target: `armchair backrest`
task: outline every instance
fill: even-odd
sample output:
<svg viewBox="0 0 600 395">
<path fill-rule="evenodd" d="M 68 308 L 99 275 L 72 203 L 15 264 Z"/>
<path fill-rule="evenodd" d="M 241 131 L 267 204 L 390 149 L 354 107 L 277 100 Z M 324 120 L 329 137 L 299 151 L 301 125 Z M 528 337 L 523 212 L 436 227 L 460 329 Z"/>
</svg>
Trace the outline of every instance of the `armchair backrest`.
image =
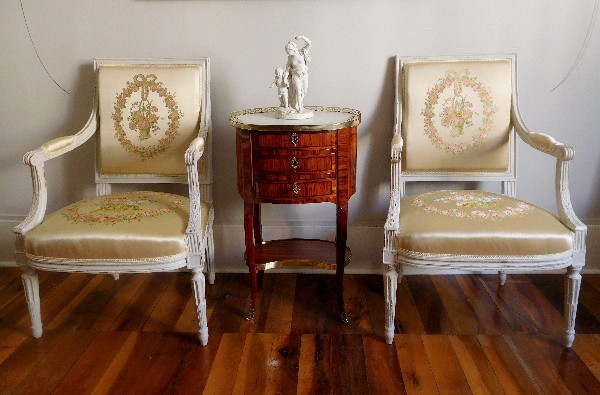
<svg viewBox="0 0 600 395">
<path fill-rule="evenodd" d="M 200 184 L 211 183 L 211 137 L 209 64 L 208 59 L 192 60 L 121 60 L 98 59 L 93 62 L 97 80 L 97 118 L 98 124 L 96 172 L 96 182 L 100 184 L 141 182 L 146 183 L 157 182 L 162 183 L 187 182 L 187 172 L 184 155 L 192 140 L 199 136 L 205 137 L 205 150 L 199 166 Z"/>
<path fill-rule="evenodd" d="M 402 180 L 486 180 L 511 181 L 515 180 L 515 141 L 511 120 L 515 75 L 515 55 L 503 55 L 490 57 L 396 58 L 396 133 L 401 133 L 403 143 L 401 165 Z"/>
</svg>

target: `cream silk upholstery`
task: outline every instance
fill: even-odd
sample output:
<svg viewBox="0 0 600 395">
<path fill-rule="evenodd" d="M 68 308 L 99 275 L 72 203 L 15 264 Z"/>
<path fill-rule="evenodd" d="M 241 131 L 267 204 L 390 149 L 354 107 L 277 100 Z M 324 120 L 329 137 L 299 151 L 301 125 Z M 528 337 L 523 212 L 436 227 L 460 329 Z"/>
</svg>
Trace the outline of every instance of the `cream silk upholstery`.
<svg viewBox="0 0 600 395">
<path fill-rule="evenodd" d="M 115 260 L 135 261 L 173 255 L 185 254 L 187 249 L 184 237 L 189 217 L 189 200 L 185 197 L 165 193 L 149 192 L 131 192 L 97 197 L 72 204 L 47 216 L 43 223 L 28 234 L 25 240 L 25 251 L 30 260 L 46 260 L 50 258 L 64 258 L 82 261 Z M 206 203 L 201 204 L 202 220 L 201 229 L 206 230 L 210 206 Z"/>
<path fill-rule="evenodd" d="M 555 216 L 545 210 L 525 202 L 504 195 L 475 191 L 449 191 L 441 190 L 415 196 L 407 196 L 401 200 L 400 221 L 402 226 L 396 240 L 396 248 L 409 254 L 456 255 L 503 256 L 527 256 L 572 253 L 572 232 L 557 220 Z"/>
<path fill-rule="evenodd" d="M 426 172 L 437 171 L 460 172 L 477 172 L 486 171 L 509 172 L 509 140 L 511 97 L 511 63 L 505 60 L 494 61 L 414 62 L 406 65 L 402 70 L 403 106 L 402 134 L 405 141 L 405 148 L 403 158 L 403 172 Z"/>
<path fill-rule="evenodd" d="M 210 72 L 208 59 L 176 60 L 169 59 L 143 60 L 95 59 L 96 92 L 93 110 L 86 125 L 74 135 L 56 138 L 25 154 L 24 161 L 30 168 L 33 179 L 33 203 L 25 220 L 15 228 L 17 262 L 23 269 L 23 282 L 31 319 L 34 338 L 42 336 L 42 329 L 38 271 L 81 272 L 95 274 L 112 274 L 117 280 L 121 274 L 163 272 L 184 269 L 190 273 L 197 318 L 200 343 L 205 346 L 208 341 L 204 268 L 208 274 L 209 283 L 214 283 L 214 265 L 212 183 L 212 138 L 210 110 Z M 77 148 L 93 137 L 96 141 L 96 197 L 80 200 L 47 214 L 47 184 L 44 163 Z M 53 188 L 58 189 L 70 180 L 60 180 Z M 169 184 L 187 184 L 184 189 L 179 185 Z"/>
<path fill-rule="evenodd" d="M 396 58 L 396 96 L 394 133 L 391 140 L 390 204 L 384 230 L 383 262 L 384 266 L 385 320 L 386 343 L 393 343 L 395 332 L 396 290 L 406 266 L 420 273 L 432 269 L 432 274 L 446 273 L 451 270 L 481 273 L 498 272 L 503 285 L 510 273 L 566 269 L 564 343 L 569 348 L 575 337 L 575 319 L 581 278 L 580 271 L 584 265 L 586 228 L 573 211 L 568 188 L 568 163 L 574 156 L 574 150 L 545 134 L 528 131 L 520 117 L 517 105 L 515 55 Z M 517 136 L 532 148 L 556 158 L 556 167 L 538 171 L 555 171 L 556 214 L 516 197 L 516 150 Z M 410 190 L 417 181 L 423 184 L 416 190 L 429 192 L 411 195 Z M 500 188 L 502 193 L 494 193 L 476 189 Z"/>
<path fill-rule="evenodd" d="M 190 143 L 198 134 L 199 125 L 200 99 L 201 70 L 199 66 L 183 65 L 141 66 L 103 65 L 99 68 L 98 85 L 99 100 L 98 107 L 100 123 L 100 143 L 98 172 L 102 175 L 187 175 L 183 156 Z"/>
</svg>

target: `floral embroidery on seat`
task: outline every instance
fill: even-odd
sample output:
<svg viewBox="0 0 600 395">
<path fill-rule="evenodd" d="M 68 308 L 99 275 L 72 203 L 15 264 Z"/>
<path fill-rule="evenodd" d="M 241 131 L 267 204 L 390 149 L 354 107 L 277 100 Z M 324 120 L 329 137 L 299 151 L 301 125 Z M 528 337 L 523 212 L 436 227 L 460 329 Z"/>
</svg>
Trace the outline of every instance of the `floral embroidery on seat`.
<svg viewBox="0 0 600 395">
<path fill-rule="evenodd" d="M 115 137 L 126 151 L 133 155 L 139 156 L 142 160 L 151 159 L 165 152 L 179 134 L 180 119 L 184 116 L 179 109 L 173 93 L 169 92 L 162 82 L 157 81 L 157 76 L 153 74 L 136 74 L 131 81 L 127 82 L 121 93 L 117 93 L 114 105 L 114 111 L 112 115 L 116 132 Z M 159 107 L 167 110 L 166 131 L 156 144 L 149 145 L 145 144 L 133 144 L 123 124 L 125 116 L 123 112 L 127 113 L 127 126 L 130 131 L 137 133 L 136 137 L 139 142 L 152 141 L 165 126 L 160 124 L 165 118 L 160 116 Z"/>
<path fill-rule="evenodd" d="M 101 224 L 113 224 L 127 222 L 140 221 L 147 218 L 155 218 L 182 207 L 183 203 L 182 199 L 174 195 L 168 195 L 151 192 L 133 192 L 102 197 L 78 202 L 66 207 L 62 214 L 68 221 L 76 223 Z M 165 196 L 170 200 L 165 203 Z"/>
<path fill-rule="evenodd" d="M 492 221 L 501 220 L 512 217 L 522 216 L 533 212 L 534 207 L 528 203 L 509 198 L 502 195 L 495 194 L 478 191 L 433 191 L 415 197 L 412 202 L 412 206 L 420 208 L 424 211 L 446 216 L 469 219 L 492 220 Z"/>
<path fill-rule="evenodd" d="M 424 110 L 420 114 L 424 116 L 424 131 L 434 146 L 439 149 L 454 156 L 460 155 L 479 146 L 489 135 L 497 108 L 494 104 L 489 89 L 483 86 L 467 69 L 447 71 L 444 77 L 439 78 L 437 83 L 427 91 Z M 437 128 L 434 122 L 436 115 L 440 117 L 440 124 L 449 131 L 447 135 Z M 479 101 L 482 107 L 481 114 L 476 111 L 473 100 Z M 441 98 L 443 99 L 441 112 L 436 114 L 436 107 Z M 480 116 L 476 126 L 473 120 L 474 116 Z M 452 88 L 452 94 L 443 93 Z M 470 131 L 474 126 L 476 130 Z"/>
</svg>

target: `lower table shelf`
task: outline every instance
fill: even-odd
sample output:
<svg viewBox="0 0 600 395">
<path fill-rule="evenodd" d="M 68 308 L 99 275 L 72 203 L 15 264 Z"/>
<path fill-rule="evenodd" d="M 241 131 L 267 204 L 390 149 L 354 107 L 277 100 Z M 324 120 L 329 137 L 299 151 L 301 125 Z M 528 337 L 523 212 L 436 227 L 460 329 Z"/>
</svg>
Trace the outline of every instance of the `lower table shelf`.
<svg viewBox="0 0 600 395">
<path fill-rule="evenodd" d="M 336 270 L 336 246 L 335 242 L 323 240 L 307 239 L 284 239 L 278 240 L 267 241 L 254 246 L 254 256 L 255 266 L 257 270 L 265 270 L 284 267 L 302 267 L 307 266 L 330 270 Z M 344 265 L 345 267 L 350 262 L 351 254 L 351 250 L 346 246 Z"/>
</svg>

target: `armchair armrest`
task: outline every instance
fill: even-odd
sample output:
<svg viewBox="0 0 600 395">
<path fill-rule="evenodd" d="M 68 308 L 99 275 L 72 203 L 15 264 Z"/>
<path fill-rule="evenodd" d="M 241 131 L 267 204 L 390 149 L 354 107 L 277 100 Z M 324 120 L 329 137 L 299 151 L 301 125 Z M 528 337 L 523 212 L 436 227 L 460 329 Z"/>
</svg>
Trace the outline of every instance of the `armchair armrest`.
<svg viewBox="0 0 600 395">
<path fill-rule="evenodd" d="M 525 125 L 519 115 L 515 112 L 513 112 L 513 125 L 517 133 L 523 140 L 526 143 L 535 149 L 548 154 L 558 159 L 566 161 L 573 159 L 574 155 L 574 151 L 572 147 L 568 146 L 556 141 L 553 137 L 543 133 L 538 133 L 530 131 Z"/>
<path fill-rule="evenodd" d="M 75 136 L 64 136 L 52 140 L 43 144 L 41 147 L 42 150 L 48 154 L 46 155 L 52 155 L 64 151 L 69 150 L 75 141 Z"/>
<path fill-rule="evenodd" d="M 33 193 L 32 204 L 26 219 L 19 224 L 12 229 L 18 237 L 37 226 L 44 219 L 47 203 L 47 186 L 44 168 L 44 162 L 62 155 L 71 151 L 85 142 L 95 133 L 97 124 L 96 115 L 96 111 L 93 110 L 87 122 L 83 128 L 75 134 L 54 139 L 43 144 L 38 148 L 25 154 L 23 158 L 24 164 L 29 165 L 32 179 Z"/>
<path fill-rule="evenodd" d="M 558 142 L 553 138 L 546 134 L 532 132 L 525 126 L 516 109 L 513 107 L 512 119 L 515 130 L 520 137 L 529 145 L 535 149 L 557 158 L 555 182 L 556 200 L 558 212 L 558 217 L 563 224 L 575 233 L 573 249 L 581 256 L 585 255 L 585 240 L 587 228 L 583 222 L 577 217 L 572 206 L 568 185 L 569 169 L 569 161 L 574 158 L 574 149 L 567 145 Z M 583 262 L 583 258 L 577 258 Z"/>
</svg>

